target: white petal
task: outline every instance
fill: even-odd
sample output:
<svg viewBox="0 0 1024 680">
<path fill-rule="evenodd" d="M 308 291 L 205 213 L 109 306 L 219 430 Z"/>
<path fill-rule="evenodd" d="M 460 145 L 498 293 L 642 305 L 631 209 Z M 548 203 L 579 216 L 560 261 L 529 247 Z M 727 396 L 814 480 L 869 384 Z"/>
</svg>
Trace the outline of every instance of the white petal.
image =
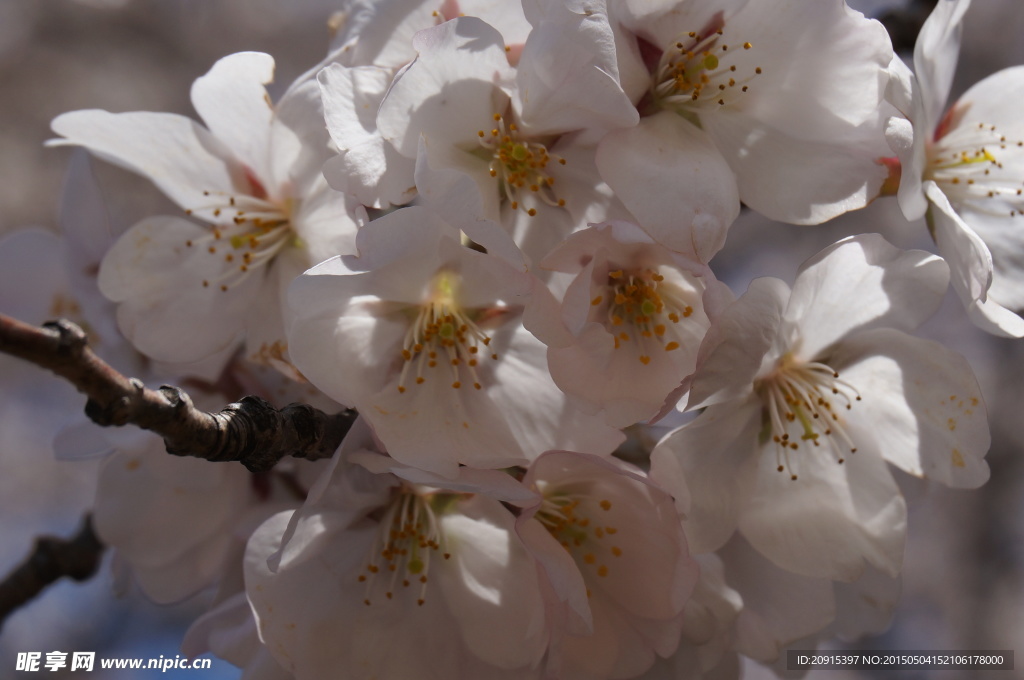
<svg viewBox="0 0 1024 680">
<path fill-rule="evenodd" d="M 884 461 L 870 450 L 847 455 L 844 464 L 839 464 L 834 453 L 827 448 L 804 447 L 788 454 L 785 472 L 778 471 L 779 460 L 774 443 L 769 442 L 758 448 L 759 466 L 757 487 L 738 520 L 740 529 L 751 545 L 783 569 L 807 576 L 849 581 L 857 579 L 869 563 L 893 576 L 899 572 L 902 562 L 906 525 L 906 505 Z"/>
<path fill-rule="evenodd" d="M 235 157 L 249 168 L 257 177 L 266 182 L 271 179 L 269 151 L 270 128 L 274 110 L 265 86 L 273 80 L 274 60 L 270 55 L 257 52 L 241 52 L 224 57 L 216 62 L 209 72 L 195 81 L 191 89 L 191 101 L 212 134 L 227 146 Z"/>
<path fill-rule="evenodd" d="M 724 563 L 727 582 L 740 593 L 743 605 L 736 622 L 736 637 L 735 648 L 744 655 L 762 662 L 771 662 L 777 659 L 783 647 L 824 629 L 835 617 L 835 602 L 832 583 L 829 579 L 801 576 L 781 569 L 756 552 L 741 536 L 737 535 L 719 552 Z"/>
<path fill-rule="evenodd" d="M 862 398 L 847 413 L 851 435 L 859 450 L 871 442 L 879 454 L 908 473 L 929 478 L 957 488 L 975 488 L 988 480 L 989 470 L 983 458 L 990 445 L 990 439 L 986 408 L 971 368 L 963 357 L 934 342 L 909 336 L 889 329 L 877 329 L 846 339 L 835 356 L 835 367 L 845 381 L 855 386 Z"/>
<path fill-rule="evenodd" d="M 479 468 L 496 469 L 527 463 L 527 455 L 510 432 L 505 415 L 489 394 L 468 384 L 457 389 L 453 388 L 450 366 L 424 371 L 425 383 L 421 385 L 410 384 L 404 393 L 398 390 L 398 375 L 378 393 L 356 401 L 355 405 L 364 414 L 391 455 L 400 461 L 451 478 L 456 476 L 459 463 Z"/>
<path fill-rule="evenodd" d="M 940 304 L 948 285 L 948 268 L 943 260 L 923 251 L 898 249 L 876 234 L 866 234 L 845 239 L 825 249 L 802 265 L 784 316 L 799 327 L 799 344 L 794 351 L 801 357 L 810 360 L 825 348 L 851 332 L 881 327 L 912 331 L 933 314 Z"/>
<path fill-rule="evenodd" d="M 760 427 L 760 400 L 751 399 L 739 404 L 734 403 L 709 407 L 694 421 L 668 435 L 656 446 L 651 455 L 651 479 L 665 488 L 675 496 L 677 509 L 686 516 L 685 529 L 691 552 L 695 554 L 715 551 L 728 541 L 736 528 L 738 519 L 752 492 L 758 465 L 757 434 Z"/>
<path fill-rule="evenodd" d="M 754 280 L 744 295 L 725 309 L 715 318 L 702 343 L 697 358 L 697 369 L 691 380 L 687 411 L 744 397 L 752 393 L 752 383 L 760 370 L 765 357 L 776 341 L 786 303 L 790 292 L 788 287 L 782 280 L 767 277 Z"/>
<path fill-rule="evenodd" d="M 636 217 L 640 225 L 658 241 L 667 247 L 706 263 L 724 246 L 727 230 L 739 213 L 739 197 L 732 173 L 712 143 L 700 129 L 674 113 L 664 112 L 642 119 L 637 127 L 609 133 L 599 145 L 596 160 L 601 175 Z"/>
<path fill-rule="evenodd" d="M 915 44 L 914 57 L 915 72 L 921 87 L 924 118 L 916 122 L 929 134 L 939 123 L 945 103 L 951 88 L 960 49 L 963 17 L 970 6 L 970 0 L 939 0 L 923 26 Z"/>
<path fill-rule="evenodd" d="M 449 608 L 460 613 L 457 619 L 465 644 L 480 658 L 498 667 L 508 669 L 537 664 L 545 651 L 547 640 L 544 622 L 544 608 L 535 562 L 520 542 L 514 528 L 515 518 L 495 500 L 479 496 L 459 506 L 462 513 L 445 515 L 441 520 L 445 538 L 459 548 L 451 554 L 450 569 L 438 569 L 438 576 Z"/>
<path fill-rule="evenodd" d="M 736 100 L 736 107 L 771 128 L 803 140 L 825 141 L 846 129 L 858 126 L 874 116 L 883 95 L 893 51 L 888 34 L 880 23 L 868 19 L 839 0 L 829 0 L 808 4 L 799 0 L 779 0 L 770 3 L 749 2 L 726 22 L 724 29 L 730 43 L 730 61 L 737 64 L 739 74 L 749 73 L 759 66 L 763 71 L 749 82 L 750 91 Z M 752 42 L 752 48 L 731 53 L 743 41 Z M 704 124 L 716 117 L 716 111 L 700 117 Z"/>
<path fill-rule="evenodd" d="M 264 273 L 262 268 L 238 278 L 237 264 L 226 263 L 224 257 L 232 249 L 225 241 L 212 238 L 210 229 L 182 219 L 158 216 L 145 219 L 128 230 L 117 242 L 104 259 L 99 273 L 99 286 L 104 295 L 119 303 L 118 321 L 122 331 L 140 351 L 160 360 L 180 362 L 197 361 L 215 353 L 234 341 L 244 327 L 244 320 L 262 287 Z"/>
<path fill-rule="evenodd" d="M 490 130 L 493 126 L 493 114 L 505 112 L 508 99 L 498 84 L 509 80 L 509 69 L 501 35 L 494 28 L 473 17 L 461 17 L 436 27 L 420 31 L 413 40 L 419 55 L 411 65 L 397 76 L 381 106 L 377 122 L 382 135 L 402 154 L 410 159 L 416 157 L 420 134 L 426 134 L 430 139 L 456 144 L 476 143 L 478 130 Z"/>
<path fill-rule="evenodd" d="M 352 68 L 333 63 L 318 74 L 324 105 L 325 119 L 332 138 L 341 151 L 341 156 L 331 160 L 325 167 L 324 172 L 333 187 L 353 195 L 365 205 L 381 208 L 408 202 L 415 193 L 412 176 L 413 162 L 401 155 L 381 136 L 376 123 L 377 112 L 392 77 L 390 70 L 367 66 Z"/>
<path fill-rule="evenodd" d="M 934 181 L 926 181 L 924 185 L 926 194 L 934 208 L 930 214 L 930 222 L 934 237 L 941 253 L 950 265 L 952 285 L 966 306 L 973 300 L 984 300 L 991 284 L 993 268 L 992 257 L 988 248 L 978 235 L 966 224 L 951 205 L 948 198 Z"/>
<path fill-rule="evenodd" d="M 448 223 L 461 229 L 470 239 L 486 248 L 487 252 L 501 257 L 522 271 L 526 270 L 523 254 L 509 233 L 500 226 L 501 217 L 499 187 L 496 179 L 490 176 L 487 161 L 447 143 L 433 141 L 421 136 L 420 149 L 416 162 L 416 186 L 422 199 L 422 205 Z"/>
<path fill-rule="evenodd" d="M 868 120 L 859 127 L 846 127 L 823 139 L 805 138 L 762 122 L 748 113 L 724 110 L 701 118 L 704 128 L 735 175 L 742 202 L 770 219 L 798 224 L 819 224 L 848 211 L 861 208 L 877 196 L 889 170 L 879 160 L 892 154 L 885 141 L 883 123 L 880 117 Z"/>
<path fill-rule="evenodd" d="M 886 93 L 886 101 L 899 111 L 899 115 L 890 115 L 885 122 L 885 139 L 901 164 L 897 197 L 904 216 L 909 220 L 915 220 L 922 217 L 927 208 L 922 186 L 922 176 L 925 170 L 927 141 L 931 139 L 934 131 L 925 127 L 923 104 L 919 85 L 914 75 L 898 55 L 894 55 L 889 67 L 890 78 Z"/>
<path fill-rule="evenodd" d="M 565 7 L 558 3 L 553 3 L 543 20 L 536 23 L 524 45 L 517 72 L 517 82 L 523 129 L 533 135 L 550 134 L 589 128 L 615 128 L 635 125 L 639 120 L 638 113 L 617 82 L 615 60 L 615 44 L 608 18 L 602 8 L 588 5 L 587 10 Z"/>
<path fill-rule="evenodd" d="M 212 212 L 201 210 L 211 202 L 203 193 L 251 193 L 244 171 L 227 147 L 204 128 L 186 117 L 167 113 L 136 112 L 115 114 L 100 110 L 83 110 L 63 114 L 53 120 L 51 129 L 66 138 L 49 141 L 51 145 L 73 144 L 83 146 L 101 158 L 146 177 L 181 207 L 212 218 Z"/>
<path fill-rule="evenodd" d="M 1014 104 L 1024 98 L 1024 66 L 1015 66 L 997 72 L 976 83 L 964 93 L 954 106 L 959 114 L 957 126 L 977 123 L 996 124 L 997 128 L 1018 135 L 1024 126 L 1019 115 L 1019 107 Z M 949 0 L 943 0 L 943 4 L 949 4 Z M 962 0 L 960 4 L 969 4 Z"/>
</svg>

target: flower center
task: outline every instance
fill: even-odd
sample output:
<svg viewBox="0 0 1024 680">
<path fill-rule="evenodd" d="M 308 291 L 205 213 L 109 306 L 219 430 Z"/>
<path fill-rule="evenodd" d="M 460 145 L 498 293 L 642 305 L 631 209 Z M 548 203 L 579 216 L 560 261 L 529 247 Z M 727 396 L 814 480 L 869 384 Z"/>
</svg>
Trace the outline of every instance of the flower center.
<svg viewBox="0 0 1024 680">
<path fill-rule="evenodd" d="M 750 82 L 763 71 L 760 66 L 748 67 L 736 62 L 748 61 L 738 57 L 754 46 L 749 42 L 729 44 L 725 39 L 722 27 L 704 29 L 704 33 L 690 32 L 683 35 L 664 52 L 655 71 L 651 92 L 654 100 L 664 107 L 681 112 L 717 108 L 732 102 L 748 91 Z"/>
<path fill-rule="evenodd" d="M 999 159 L 1007 153 L 1024 153 L 1024 140 L 1010 140 L 993 125 L 980 124 L 954 128 L 929 146 L 925 179 L 931 179 L 941 186 L 953 205 L 968 205 L 976 211 L 995 216 L 1015 217 L 1024 213 L 1024 179 L 1011 170 L 1007 170 Z"/>
<path fill-rule="evenodd" d="M 608 577 L 610 563 L 623 554 L 622 548 L 615 544 L 615 537 L 619 530 L 608 522 L 615 513 L 609 514 L 613 506 L 611 501 L 605 498 L 599 498 L 587 493 L 569 493 L 542 489 L 543 499 L 535 517 L 560 544 L 569 552 L 585 574 L 591 573 L 601 578 Z"/>
<path fill-rule="evenodd" d="M 669 330 L 684 318 L 691 316 L 693 311 L 676 287 L 666 282 L 664 276 L 651 269 L 628 273 L 620 269 L 609 272 L 606 295 L 598 295 L 591 300 L 591 305 L 596 308 L 598 321 L 602 315 L 604 325 L 613 336 L 616 350 L 635 342 L 639 353 L 639 361 L 645 365 L 650 364 L 652 348 L 670 351 L 680 348 L 679 341 L 668 339 L 676 335 Z"/>
<path fill-rule="evenodd" d="M 211 212 L 215 221 L 223 218 L 224 222 L 212 224 L 209 234 L 199 239 L 186 241 L 186 247 L 205 249 L 210 255 L 221 258 L 223 271 L 219 277 L 213 280 L 202 280 L 203 287 L 217 286 L 224 292 L 237 285 L 251 273 L 268 264 L 280 250 L 295 240 L 290 221 L 291 201 L 285 201 L 282 206 L 263 197 L 244 195 L 235 196 L 218 192 L 204 191 L 204 196 L 211 198 L 211 204 L 197 209 Z M 195 211 L 187 209 L 186 214 L 190 215 Z"/>
<path fill-rule="evenodd" d="M 491 176 L 497 178 L 500 187 L 514 210 L 519 208 L 527 192 L 547 205 L 561 207 L 565 205 L 564 199 L 558 198 L 553 188 L 555 180 L 547 171 L 548 164 L 554 161 L 562 165 L 566 164 L 565 159 L 550 154 L 544 144 L 524 139 L 514 122 L 507 125 L 500 114 L 494 114 L 495 127 L 488 133 L 482 130 L 478 131 L 479 143 L 490 156 L 489 171 Z M 534 216 L 538 213 L 533 206 L 526 209 L 527 215 Z"/>
<path fill-rule="evenodd" d="M 779 472 L 789 467 L 793 481 L 798 478 L 789 459 L 790 451 L 799 450 L 802 443 L 820 446 L 824 440 L 832 450 L 839 464 L 845 463 L 844 452 L 855 453 L 857 449 L 845 429 L 839 411 L 852 409 L 852 404 L 862 399 L 854 387 L 839 378 L 839 374 L 826 364 L 817 362 L 798 362 L 788 354 L 778 361 L 775 372 L 755 383 L 755 390 L 762 400 L 764 411 L 764 425 L 761 435 L 762 444 L 770 437 L 776 444 L 776 454 Z"/>
<path fill-rule="evenodd" d="M 426 493 L 412 487 L 403 487 L 385 511 L 378 525 L 378 532 L 365 565 L 357 580 L 366 584 L 365 605 L 372 606 L 374 590 L 384 584 L 386 600 L 392 600 L 400 583 L 403 588 L 410 588 L 414 582 L 419 584 L 418 605 L 424 605 L 431 561 L 434 554 L 441 551 L 444 540 L 438 519 L 438 512 L 432 504 L 440 494 Z M 450 552 L 441 552 L 443 559 L 450 559 Z"/>
<path fill-rule="evenodd" d="M 406 383 L 415 364 L 415 384 L 423 384 L 426 380 L 424 368 L 435 368 L 440 361 L 451 367 L 452 387 L 458 389 L 462 387 L 462 371 L 467 373 L 474 388 L 478 390 L 482 388 L 477 369 L 482 346 L 486 348 L 492 339 L 482 331 L 471 315 L 461 308 L 457 301 L 461 279 L 457 274 L 447 271 L 438 272 L 432 284 L 432 293 L 428 302 L 420 307 L 418 315 L 406 334 L 403 344 L 402 355 L 404 361 L 397 389 L 403 394 L 406 390 Z M 490 356 L 492 360 L 498 360 L 498 354 L 491 351 Z M 501 313 L 503 309 L 497 308 L 491 312 Z"/>
</svg>

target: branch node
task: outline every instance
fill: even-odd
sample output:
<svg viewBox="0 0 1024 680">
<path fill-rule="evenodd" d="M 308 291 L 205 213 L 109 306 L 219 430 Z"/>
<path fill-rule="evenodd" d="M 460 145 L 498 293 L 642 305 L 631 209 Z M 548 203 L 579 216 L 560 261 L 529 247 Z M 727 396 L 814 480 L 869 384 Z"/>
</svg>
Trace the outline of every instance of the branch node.
<svg viewBox="0 0 1024 680">
<path fill-rule="evenodd" d="M 87 337 L 84 331 L 80 327 L 64 319 L 43 323 L 43 327 L 54 331 L 58 334 L 58 352 L 68 355 L 75 355 L 80 353 L 87 345 Z"/>
</svg>

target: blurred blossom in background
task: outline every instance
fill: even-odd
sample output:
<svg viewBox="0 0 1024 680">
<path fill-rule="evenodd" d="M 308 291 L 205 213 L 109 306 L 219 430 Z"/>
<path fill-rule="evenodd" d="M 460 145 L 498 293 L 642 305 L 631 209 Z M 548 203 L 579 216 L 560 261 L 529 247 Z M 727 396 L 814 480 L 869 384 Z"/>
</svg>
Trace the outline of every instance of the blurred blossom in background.
<svg viewBox="0 0 1024 680">
<path fill-rule="evenodd" d="M 52 118 L 68 110 L 100 108 L 112 111 L 167 111 L 194 116 L 188 97 L 190 83 L 224 55 L 243 50 L 266 51 L 277 60 L 272 96 L 324 56 L 330 37 L 329 18 L 336 9 L 329 0 L 0 0 L 0 237 L 17 228 L 32 226 L 55 230 L 62 179 L 71 151 L 43 148 Z M 920 332 L 967 356 L 986 396 L 992 425 L 991 480 L 977 491 L 957 491 L 895 473 L 911 508 L 902 595 L 891 626 L 879 637 L 848 643 L 854 649 L 1014 650 L 1024 654 L 1024 423 L 1020 413 L 1024 398 L 1024 344 L 990 336 L 972 326 L 951 290 L 942 309 Z M 37 534 L 72 535 L 93 498 L 97 461 L 56 462 L 47 436 L 80 409 L 81 398 L 67 385 L 55 398 L 42 371 L 0 356 L 0 372 L 22 385 L 18 402 L 0 394 L 0 572 L 5 574 L 23 558 Z M 131 583 L 114 583 L 108 554 L 99 575 L 86 584 L 59 583 L 7 621 L 0 643 L 0 676 L 7 678 L 17 651 L 96 651 L 100 657 L 164 657 L 176 655 L 184 629 L 205 609 L 210 593 L 169 608 L 150 605 Z M 747 210 L 732 227 L 727 245 L 714 260 L 716 274 L 738 294 L 757 276 L 774 276 L 792 283 L 799 263 L 850 233 L 879 232 L 896 246 L 931 249 L 922 225 L 906 225 L 894 199 L 880 199 L 867 208 L 816 228 L 774 224 Z M 1024 62 L 1024 17 L 1019 0 L 979 0 L 968 11 L 953 97 L 992 72 Z M 168 211 L 170 204 L 148 181 L 99 162 L 93 166 L 108 205 L 110 230 L 116 235 L 142 217 Z M 835 680 L 924 677 L 924 671 L 816 671 L 805 677 Z M 852 6 L 873 17 L 910 3 L 884 0 L 849 0 Z M 237 678 L 240 671 L 215 659 L 213 670 L 198 673 L 205 678 Z M 139 678 L 200 677 L 193 671 L 148 671 L 131 676 Z M 770 672 L 751 663 L 746 678 L 772 677 Z M 90 677 L 126 677 L 123 672 L 97 670 Z M 946 670 L 945 678 L 970 677 Z M 79 676 L 71 673 L 47 673 L 48 677 Z"/>
</svg>

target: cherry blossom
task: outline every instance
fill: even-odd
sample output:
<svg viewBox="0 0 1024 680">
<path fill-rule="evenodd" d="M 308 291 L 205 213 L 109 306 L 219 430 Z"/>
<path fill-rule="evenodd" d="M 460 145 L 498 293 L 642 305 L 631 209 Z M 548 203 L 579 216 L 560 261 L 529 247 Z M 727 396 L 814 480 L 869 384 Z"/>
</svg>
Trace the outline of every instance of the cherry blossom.
<svg viewBox="0 0 1024 680">
<path fill-rule="evenodd" d="M 344 196 L 329 189 L 319 170 L 327 155 L 327 142 L 315 81 L 298 81 L 274 107 L 264 87 L 273 77 L 274 59 L 261 53 L 240 53 L 223 58 L 192 86 L 192 101 L 208 128 L 180 115 L 142 112 L 114 114 L 98 110 L 76 111 L 57 117 L 51 126 L 64 137 L 51 143 L 82 145 L 100 157 L 149 178 L 192 217 L 206 224 L 171 216 L 148 217 L 127 231 L 106 255 L 100 273 L 100 288 L 107 297 L 119 303 L 118 320 L 123 333 L 144 353 L 161 360 L 182 362 L 200 360 L 236 342 L 245 330 L 249 357 L 288 369 L 280 299 L 289 281 L 308 267 L 340 252 L 350 252 L 355 225 Z"/>
<path fill-rule="evenodd" d="M 548 364 L 556 384 L 567 393 L 604 412 L 607 422 L 620 428 L 653 417 L 668 395 L 694 369 L 698 347 L 709 324 L 701 302 L 704 283 L 681 266 L 693 266 L 653 241 L 642 229 L 626 221 L 597 225 L 572 235 L 542 262 L 542 266 L 577 275 L 564 294 L 561 318 L 573 336 L 570 345 L 549 347 Z"/>
<path fill-rule="evenodd" d="M 621 434 L 571 407 L 548 375 L 544 345 L 522 326 L 523 317 L 541 306 L 550 294 L 538 281 L 499 258 L 464 247 L 455 239 L 456 231 L 423 207 L 407 207 L 373 221 L 358 233 L 359 258 L 334 258 L 305 273 L 293 286 L 290 299 L 296 318 L 288 333 L 294 361 L 308 379 L 336 401 L 357 408 L 371 424 L 393 458 L 453 478 L 459 464 L 493 469 L 523 464 L 553 446 L 580 447 L 607 454 L 622 440 Z"/>
<path fill-rule="evenodd" d="M 432 172 L 445 173 L 444 188 L 432 187 L 433 202 L 442 204 L 453 199 L 438 197 L 449 192 L 479 196 L 476 211 L 444 216 L 478 242 L 489 245 L 479 233 L 481 219 L 504 225 L 532 260 L 540 258 L 580 223 L 608 219 L 610 198 L 592 165 L 593 144 L 604 130 L 635 124 L 637 114 L 618 85 L 608 19 L 598 5 L 586 12 L 546 1 L 527 15 L 534 27 L 514 68 L 509 62 L 509 53 L 499 30 L 473 17 L 460 18 L 418 33 L 413 41 L 419 57 L 395 79 L 379 109 L 377 123 L 382 135 L 405 157 L 417 160 L 417 186 L 441 181 L 423 176 Z"/>
<path fill-rule="evenodd" d="M 699 3 L 688 0 L 615 3 L 612 17 L 622 28 L 619 71 L 624 89 L 632 95 L 643 117 L 638 127 L 612 132 L 601 143 L 597 159 L 601 174 L 644 226 L 663 244 L 707 261 L 724 245 L 726 230 L 738 214 L 739 201 L 775 220 L 813 225 L 862 206 L 878 194 L 887 171 L 879 159 L 887 155 L 880 112 L 892 49 L 885 30 L 837 0 L 809 4 L 793 0 Z"/>
<path fill-rule="evenodd" d="M 447 480 L 400 464 L 376 452 L 368 427 L 359 423 L 300 511 L 273 516 L 253 535 L 246 558 L 246 586 L 264 643 L 279 663 L 299 680 L 342 674 L 354 678 L 534 677 L 531 670 L 544 652 L 543 604 L 534 562 L 515 536 L 513 515 L 497 498 L 522 504 L 533 495 L 503 472 L 463 469 L 456 480 Z"/>
<path fill-rule="evenodd" d="M 970 4 L 969 0 L 941 0 L 925 24 L 915 47 L 913 75 L 896 59 L 890 97 L 907 119 L 890 119 L 888 136 L 900 162 L 899 204 L 908 220 L 925 216 L 940 253 L 950 263 L 953 285 L 975 324 L 989 332 L 1010 337 L 1024 337 L 1024 321 L 1015 312 L 1024 308 L 1018 231 L 1024 217 L 1024 129 L 1017 114 L 1018 104 L 1024 100 L 1024 67 L 1001 70 L 974 85 L 942 115 L 950 91 L 959 49 L 962 19 Z"/>
<path fill-rule="evenodd" d="M 869 564 L 893 576 L 901 569 L 906 506 L 884 462 L 955 487 L 977 487 L 989 477 L 983 457 L 990 443 L 985 407 L 971 369 L 963 358 L 935 343 L 907 335 L 936 309 L 948 282 L 948 267 L 939 259 L 919 251 L 899 251 L 875 234 L 841 240 L 804 264 L 791 292 L 779 279 L 760 279 L 713 323 L 699 352 L 697 369 L 690 383 L 689 408 L 707 407 L 697 419 L 667 436 L 652 452 L 652 477 L 674 491 L 680 511 L 688 514 L 688 535 L 696 552 L 715 551 L 738 529 L 759 552 L 785 569 L 805 575 L 850 581 L 856 579 Z"/>
<path fill-rule="evenodd" d="M 650 667 L 657 656 L 669 657 L 679 644 L 683 621 L 682 612 L 697 579 L 697 566 L 688 556 L 686 539 L 673 509 L 671 498 L 635 469 L 613 459 L 554 450 L 537 458 L 522 481 L 541 497 L 520 516 L 515 527 L 528 549 L 538 557 L 551 598 L 548 617 L 552 624 L 547 673 L 563 678 L 632 678 Z"/>
</svg>

